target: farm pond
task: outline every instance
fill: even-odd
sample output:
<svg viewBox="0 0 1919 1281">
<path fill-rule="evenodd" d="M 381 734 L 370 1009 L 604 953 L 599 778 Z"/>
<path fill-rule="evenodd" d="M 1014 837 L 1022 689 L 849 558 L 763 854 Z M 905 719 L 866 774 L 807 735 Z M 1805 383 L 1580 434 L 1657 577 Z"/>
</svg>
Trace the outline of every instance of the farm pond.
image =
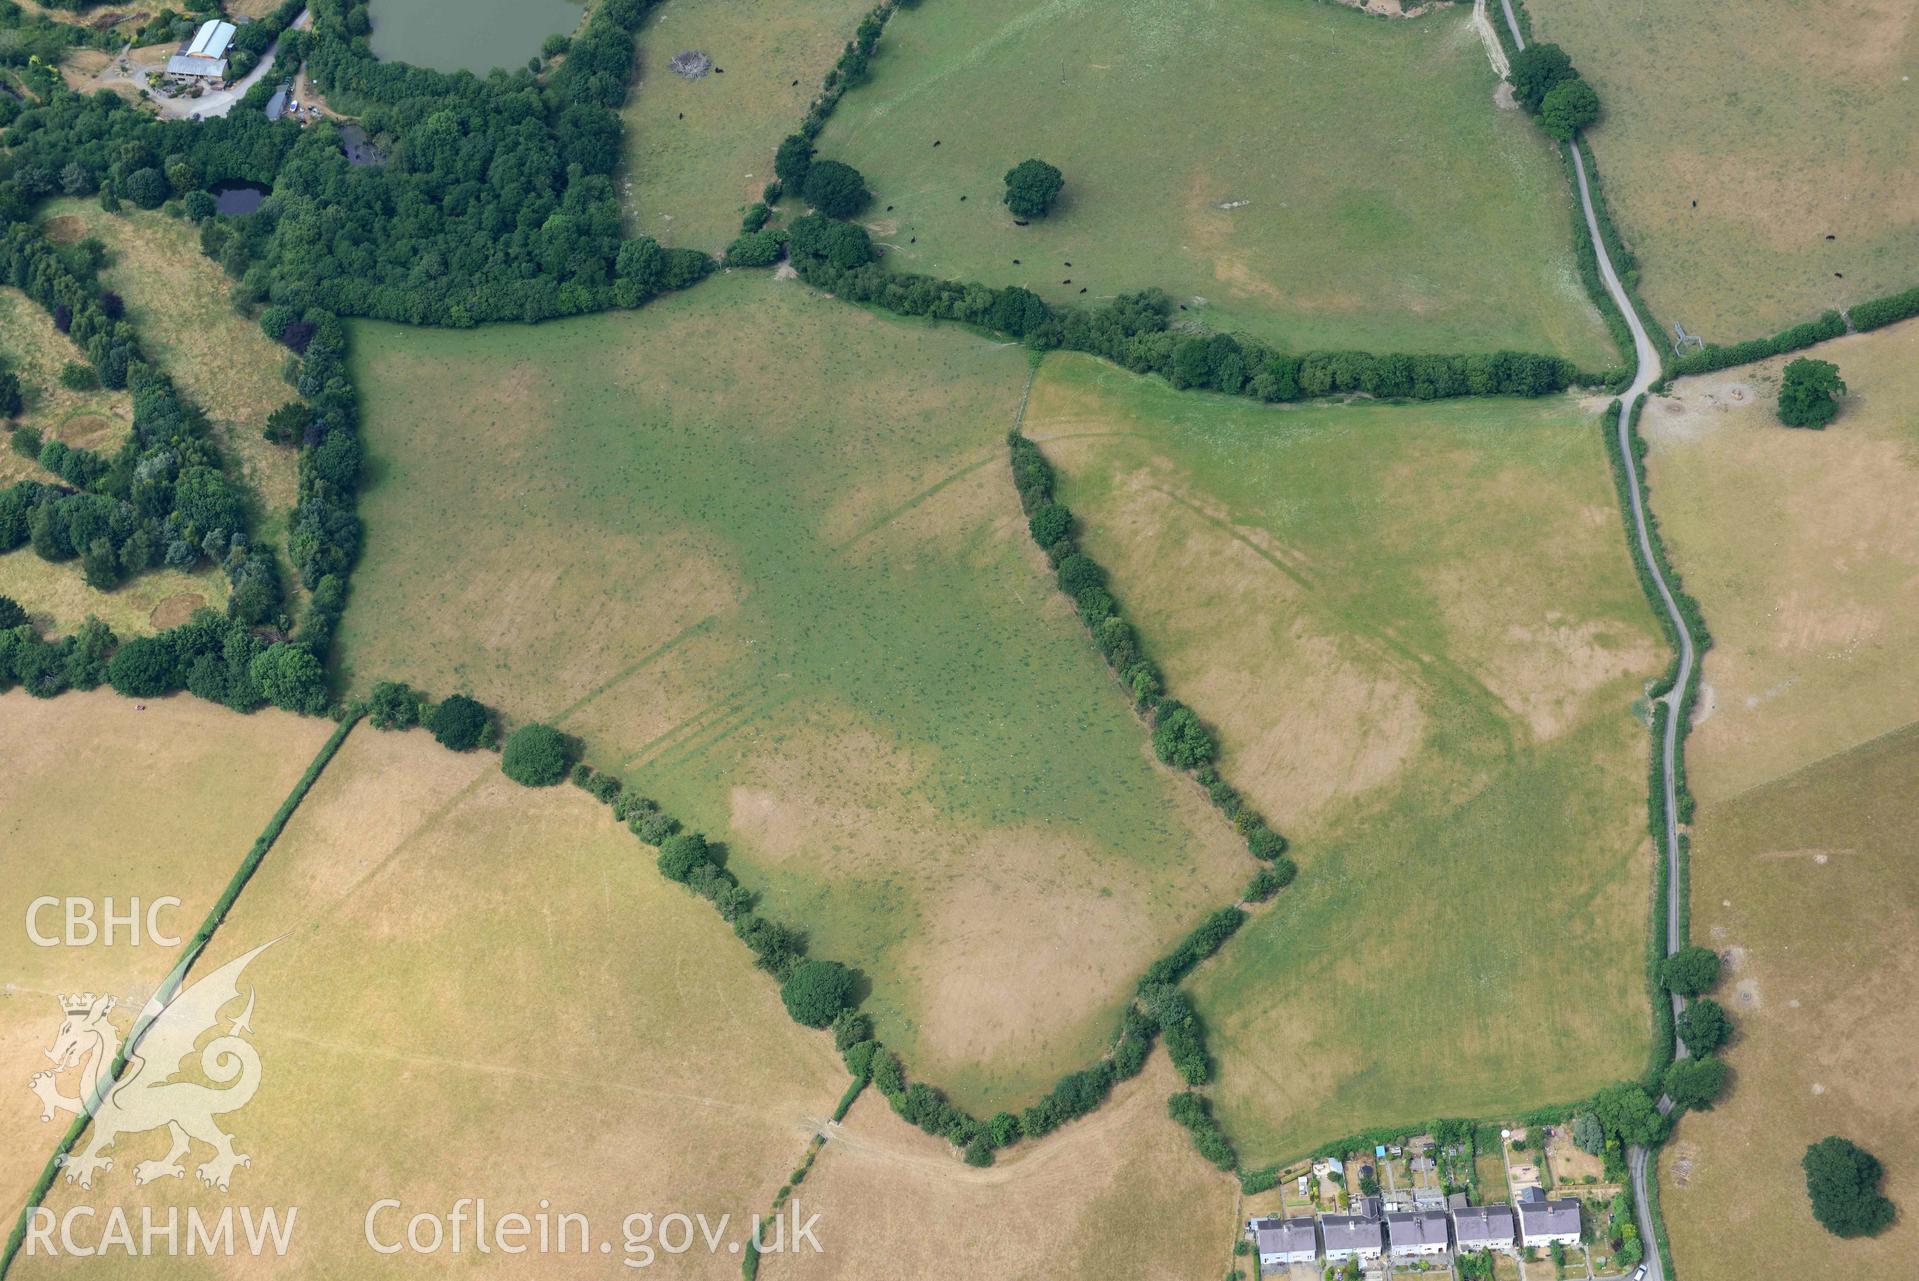
<svg viewBox="0 0 1919 1281">
<path fill-rule="evenodd" d="M 495 67 L 514 69 L 539 53 L 545 37 L 553 34 L 572 35 L 584 12 L 584 0 L 370 0 L 371 50 L 381 60 L 401 61 L 446 72 L 465 69 L 482 76 Z"/>
</svg>

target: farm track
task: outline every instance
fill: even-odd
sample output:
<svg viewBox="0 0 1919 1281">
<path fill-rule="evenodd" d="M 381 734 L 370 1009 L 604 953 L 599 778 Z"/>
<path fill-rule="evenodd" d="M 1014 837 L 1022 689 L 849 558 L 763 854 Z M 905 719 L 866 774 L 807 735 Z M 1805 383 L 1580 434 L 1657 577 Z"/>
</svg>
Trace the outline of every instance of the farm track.
<svg viewBox="0 0 1919 1281">
<path fill-rule="evenodd" d="M 1658 560 L 1654 557 L 1632 437 L 1633 409 L 1661 375 L 1660 357 L 1616 273 L 1600 231 L 1583 156 L 1576 145 L 1571 150 L 1584 217 L 1603 281 L 1633 335 L 1637 366 L 1633 382 L 1620 399 L 1615 429 L 1620 456 L 1625 468 L 1634 535 L 1642 562 L 1647 566 L 1678 643 L 1678 665 L 1671 686 L 1659 699 L 1668 709 L 1659 747 L 1665 806 L 1663 839 L 1667 887 L 1664 951 L 1668 957 L 1680 948 L 1681 893 L 1680 852 L 1677 825 L 1677 762 L 1684 691 L 1690 684 L 1697 656 L 1693 639 Z M 1648 1193 L 1649 1182 L 1657 1176 L 1651 1152 L 1637 1145 L 1628 1151 L 1628 1167 L 1640 1240 L 1646 1245 L 1646 1281 L 1666 1281 L 1665 1265 Z M 1499 0 L 1516 48 L 1527 47 L 1510 0 Z M 1671 1113 L 1672 1100 L 1662 1096 L 1657 1103 L 1662 1115 Z M 1675 995 L 1669 997 L 1675 1018 L 1683 1007 L 1683 1000 Z M 1683 1042 L 1675 1038 L 1675 1056 L 1682 1059 L 1688 1053 Z"/>
</svg>

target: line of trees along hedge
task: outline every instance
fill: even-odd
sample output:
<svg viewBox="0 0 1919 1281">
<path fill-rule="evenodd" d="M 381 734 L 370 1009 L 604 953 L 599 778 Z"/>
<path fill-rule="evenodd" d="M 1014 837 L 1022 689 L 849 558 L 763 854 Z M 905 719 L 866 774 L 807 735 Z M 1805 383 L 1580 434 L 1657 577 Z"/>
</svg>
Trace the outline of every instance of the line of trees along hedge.
<svg viewBox="0 0 1919 1281">
<path fill-rule="evenodd" d="M 997 288 L 884 269 L 864 228 L 810 213 L 787 228 L 788 257 L 797 274 L 816 288 L 903 315 L 926 316 L 976 325 L 1023 341 L 1038 350 L 1063 349 L 1092 353 L 1138 373 L 1157 374 L 1181 389 L 1211 390 L 1275 403 L 1345 393 L 1425 400 L 1480 395 L 1539 396 L 1602 380 L 1560 357 L 1516 352 L 1459 355 L 1349 352 L 1281 353 L 1255 340 L 1174 325 L 1175 305 L 1165 292 L 1154 289 L 1125 295 L 1097 308 L 1055 308 L 1019 285 Z"/>
<path fill-rule="evenodd" d="M 995 1151 L 1028 1136 L 1039 1137 L 1100 1107 L 1117 1083 L 1139 1074 L 1157 1037 L 1164 1035 L 1172 1061 L 1189 1085 L 1203 1084 L 1212 1074 L 1201 1025 L 1190 999 L 1174 986 L 1204 960 L 1216 953 L 1244 922 L 1246 913 L 1233 906 L 1213 912 L 1170 952 L 1148 968 L 1123 1016 L 1111 1050 L 1092 1066 L 1066 1074 L 1044 1096 L 1018 1113 L 1004 1111 L 982 1120 L 953 1104 L 937 1086 L 910 1080 L 900 1057 L 873 1037 L 870 1019 L 852 1007 L 857 975 L 836 962 L 807 957 L 804 934 L 756 915 L 753 897 L 724 866 L 724 852 L 699 833 L 687 832 L 656 803 L 610 775 L 580 764 L 571 771 L 572 782 L 603 803 L 644 842 L 657 847 L 660 874 L 707 899 L 755 955 L 756 964 L 782 982 L 782 996 L 793 1019 L 809 1027 L 829 1026 L 855 1084 L 871 1081 L 903 1119 L 963 1150 L 969 1164 L 990 1165 Z M 418 720 L 425 696 L 400 682 L 380 682 L 372 696 L 376 727 L 404 728 Z M 456 704 L 473 708 L 471 719 L 490 725 L 492 715 L 483 705 L 456 695 L 424 718 L 437 734 L 442 711 Z M 1231 1149 L 1215 1126 L 1193 1133 L 1210 1160 Z"/>
<path fill-rule="evenodd" d="M 1853 329 L 1864 332 L 1876 329 L 1919 315 L 1919 286 L 1915 288 L 1856 304 L 1843 313 L 1829 308 L 1816 319 L 1791 326 L 1771 336 L 1727 345 L 1708 345 L 1698 351 L 1677 358 L 1671 365 L 1671 374 L 1680 375 L 1711 372 L 1806 348 L 1845 335 L 1849 319 Z"/>
<path fill-rule="evenodd" d="M 1678 357 L 1672 362 L 1671 371 L 1674 375 L 1704 373 L 1764 359 L 1800 349 L 1841 336 L 1847 332 L 1845 317 L 1838 310 L 1827 310 L 1816 320 L 1795 325 L 1767 338 L 1755 339 L 1726 346 L 1709 345 L 1698 351 Z"/>
<path fill-rule="evenodd" d="M 1666 813 L 1662 746 L 1668 719 L 1676 710 L 1659 700 L 1653 704 L 1647 769 L 1648 831 L 1662 855 L 1655 863 L 1646 960 L 1648 993 L 1655 1019 L 1655 1038 L 1649 1054 L 1647 1081 L 1656 1084 L 1674 1055 L 1676 1031 L 1663 980 L 1668 914 L 1669 870 L 1663 852 Z M 1649 697 L 1662 699 L 1677 678 L 1680 641 L 1659 594 L 1651 566 L 1644 560 L 1631 516 L 1633 496 L 1626 463 L 1615 428 L 1621 403 L 1614 401 L 1600 422 L 1613 476 L 1629 553 L 1647 602 L 1672 652 L 1664 673 L 1648 688 Z M 1631 407 L 1627 434 L 1636 469 L 1652 555 L 1671 592 L 1700 660 L 1713 643 L 1701 610 L 1670 561 L 1645 479 L 1646 444 L 1637 427 L 1647 399 L 1643 396 Z M 1696 660 L 1692 680 L 1676 701 L 1680 735 L 1675 760 L 1675 792 L 1679 824 L 1690 822 L 1695 806 L 1685 767 L 1685 749 L 1699 686 L 1700 662 Z M 1686 834 L 1679 834 L 1680 937 L 1686 937 L 1687 867 L 1691 847 Z"/>
<path fill-rule="evenodd" d="M 1217 742 L 1192 710 L 1166 694 L 1163 674 L 1150 657 L 1107 586 L 1106 572 L 1080 549 L 1074 538 L 1075 520 L 1069 509 L 1055 499 L 1053 467 L 1037 446 L 1014 430 L 1008 437 L 1010 467 L 1030 533 L 1055 568 L 1058 586 L 1073 602 L 1094 643 L 1132 699 L 1136 711 L 1150 719 L 1154 752 L 1164 764 L 1191 772 L 1257 858 L 1271 863 L 1282 880 L 1290 882 L 1294 868 L 1284 857 L 1287 842 L 1216 770 Z M 1175 973 L 1149 976 L 1149 982 L 1174 982 L 1236 930 L 1244 914 L 1231 907 L 1214 914 L 1174 955 L 1181 956 L 1204 936 L 1213 941 Z"/>
<path fill-rule="evenodd" d="M 867 78 L 871 59 L 883 30 L 897 8 L 914 0 L 884 0 L 863 16 L 852 40 L 847 43 L 834 67 L 827 72 L 819 95 L 812 101 L 799 129 L 799 136 L 808 144 L 816 139 L 846 91 Z"/>
</svg>

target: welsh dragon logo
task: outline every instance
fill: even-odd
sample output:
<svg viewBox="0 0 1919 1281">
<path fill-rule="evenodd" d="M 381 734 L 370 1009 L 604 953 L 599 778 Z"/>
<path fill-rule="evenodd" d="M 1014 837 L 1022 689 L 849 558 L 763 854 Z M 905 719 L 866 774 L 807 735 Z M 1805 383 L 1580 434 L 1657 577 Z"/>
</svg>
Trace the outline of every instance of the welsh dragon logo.
<svg viewBox="0 0 1919 1281">
<path fill-rule="evenodd" d="M 55 1068 L 35 1075 L 29 1086 L 42 1103 L 44 1122 L 61 1112 L 77 1115 L 93 1110 L 84 1150 L 64 1157 L 65 1178 L 83 1188 L 91 1188 L 95 1174 L 113 1169 L 114 1158 L 102 1154 L 124 1137 L 166 1127 L 172 1146 L 163 1158 L 138 1162 L 133 1171 L 136 1184 L 185 1175 L 183 1161 L 195 1140 L 212 1148 L 212 1157 L 196 1167 L 196 1175 L 206 1184 L 226 1191 L 235 1168 L 252 1164 L 214 1119 L 241 1109 L 255 1096 L 261 1080 L 260 1058 L 244 1034 L 250 1033 L 255 994 L 249 989 L 244 1010 L 198 1052 L 197 1067 L 214 1086 L 178 1079 L 203 1036 L 221 1024 L 221 1012 L 240 997 L 239 975 L 271 942 L 227 963 L 183 990 L 170 984 L 148 1002 L 126 1038 L 126 1067 L 116 1080 L 111 1071 L 123 1043 L 108 1018 L 116 1000 L 89 994 L 61 999 L 65 1020 L 46 1054 Z M 78 1070 L 78 1095 L 62 1094 L 57 1078 Z"/>
</svg>

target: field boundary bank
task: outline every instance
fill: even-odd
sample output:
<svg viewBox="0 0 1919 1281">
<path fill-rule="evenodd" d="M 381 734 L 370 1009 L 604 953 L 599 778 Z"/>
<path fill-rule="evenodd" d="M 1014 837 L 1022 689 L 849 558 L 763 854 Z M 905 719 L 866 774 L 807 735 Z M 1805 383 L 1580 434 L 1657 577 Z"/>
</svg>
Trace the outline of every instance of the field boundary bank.
<svg viewBox="0 0 1919 1281">
<path fill-rule="evenodd" d="M 171 1000 L 294 814 L 363 715 L 361 708 L 351 707 L 261 831 L 215 903 L 187 943 L 156 994 L 156 999 Z M 7 1276 L 22 1245 L 32 1213 L 41 1206 L 73 1148 L 85 1133 L 100 1103 L 118 1083 L 150 1020 L 137 1021 L 93 1096 L 85 1100 L 85 1111 L 72 1122 L 29 1194 L 0 1257 L 0 1280 Z"/>
</svg>

